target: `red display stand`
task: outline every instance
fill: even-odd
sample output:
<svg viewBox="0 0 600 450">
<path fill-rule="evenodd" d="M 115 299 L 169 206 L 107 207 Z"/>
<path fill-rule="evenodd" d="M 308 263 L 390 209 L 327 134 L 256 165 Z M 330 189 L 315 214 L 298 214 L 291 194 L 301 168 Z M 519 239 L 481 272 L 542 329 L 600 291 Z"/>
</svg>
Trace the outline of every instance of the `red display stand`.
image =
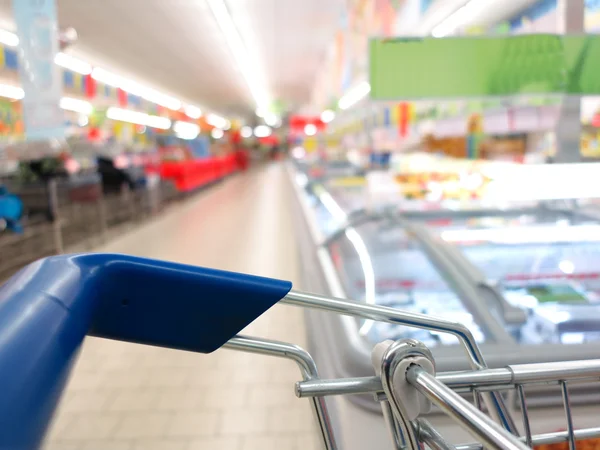
<svg viewBox="0 0 600 450">
<path fill-rule="evenodd" d="M 202 187 L 225 177 L 241 169 L 244 170 L 247 166 L 247 158 L 243 159 L 236 153 L 204 159 L 169 162 L 163 162 L 160 166 L 160 176 L 164 179 L 169 179 L 173 181 L 178 191 L 183 192 L 188 192 Z"/>
</svg>

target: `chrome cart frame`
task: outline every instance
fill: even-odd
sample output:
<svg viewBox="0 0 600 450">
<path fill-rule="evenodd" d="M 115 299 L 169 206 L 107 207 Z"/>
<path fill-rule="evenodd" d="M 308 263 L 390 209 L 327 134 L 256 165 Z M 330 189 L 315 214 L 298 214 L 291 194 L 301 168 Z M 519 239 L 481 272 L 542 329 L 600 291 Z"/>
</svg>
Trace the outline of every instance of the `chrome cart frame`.
<svg viewBox="0 0 600 450">
<path fill-rule="evenodd" d="M 435 449 L 523 449 L 544 443 L 567 442 L 572 450 L 577 440 L 600 437 L 600 428 L 574 429 L 568 384 L 586 380 L 600 381 L 600 360 L 518 365 L 489 370 L 470 330 L 462 324 L 385 307 L 294 291 L 288 282 L 121 255 L 60 255 L 40 261 L 25 268 L 0 289 L 0 366 L 11 368 L 0 372 L 0 381 L 5 393 L 0 405 L 0 448 L 36 448 L 40 445 L 85 334 L 113 339 L 204 353 L 223 348 L 291 359 L 299 365 L 302 380 L 296 384 L 296 395 L 301 398 L 310 397 L 326 450 L 339 449 L 325 400 L 325 396 L 372 393 L 380 402 L 395 448 L 418 450 L 422 442 Z M 236 335 L 264 311 L 279 303 L 451 334 L 458 338 L 471 365 L 471 371 L 435 374 L 435 360 L 428 348 L 414 339 L 383 342 L 374 347 L 372 357 L 376 377 L 320 380 L 315 362 L 305 350 L 293 344 Z M 524 388 L 533 383 L 556 383 L 562 392 L 567 427 L 566 431 L 533 436 Z M 472 435 L 478 442 L 454 447 L 422 415 L 428 412 L 431 403 Z M 519 399 L 524 431 L 521 437 L 502 393 L 515 388 Z M 469 403 L 459 393 L 473 392 L 474 404 Z"/>
</svg>

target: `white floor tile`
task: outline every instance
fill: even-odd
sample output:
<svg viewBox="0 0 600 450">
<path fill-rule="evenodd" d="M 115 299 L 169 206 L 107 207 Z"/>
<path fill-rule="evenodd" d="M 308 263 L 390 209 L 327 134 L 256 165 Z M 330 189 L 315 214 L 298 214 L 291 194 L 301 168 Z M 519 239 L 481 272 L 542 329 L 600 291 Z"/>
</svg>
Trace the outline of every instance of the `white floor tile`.
<svg viewBox="0 0 600 450">
<path fill-rule="evenodd" d="M 229 434 L 240 435 L 254 435 L 263 434 L 268 431 L 268 415 L 269 411 L 265 408 L 250 408 L 244 409 L 240 408 L 235 410 L 231 410 L 223 413 L 220 428 L 220 433 L 225 435 Z"/>
<path fill-rule="evenodd" d="M 145 412 L 143 413 L 133 412 L 123 417 L 114 434 L 115 437 L 122 439 L 136 439 L 147 438 L 164 437 L 167 429 L 170 418 L 170 414 L 159 412 Z"/>
<path fill-rule="evenodd" d="M 230 436 L 226 437 L 213 437 L 196 439 L 190 442 L 189 447 L 185 450 L 240 450 L 241 442 L 240 438 L 236 436 Z"/>
<path fill-rule="evenodd" d="M 213 436 L 217 433 L 217 429 L 220 417 L 220 414 L 216 412 L 183 412 L 172 416 L 168 426 L 166 435 L 170 437 L 190 437 Z"/>
</svg>

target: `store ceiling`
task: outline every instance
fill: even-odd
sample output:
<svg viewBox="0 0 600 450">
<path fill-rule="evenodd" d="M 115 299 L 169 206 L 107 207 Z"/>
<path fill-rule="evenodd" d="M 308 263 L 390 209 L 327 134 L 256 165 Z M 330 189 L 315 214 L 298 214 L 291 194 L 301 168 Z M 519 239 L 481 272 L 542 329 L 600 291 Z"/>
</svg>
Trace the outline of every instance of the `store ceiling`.
<svg viewBox="0 0 600 450">
<path fill-rule="evenodd" d="M 58 0 L 59 25 L 63 27 L 72 26 L 79 32 L 79 40 L 72 53 L 93 63 L 173 95 L 224 114 L 253 112 L 255 107 L 244 78 L 238 70 L 228 46 L 205 0 Z M 318 69 L 339 22 L 341 0 L 227 0 L 227 6 L 251 53 L 257 54 L 256 62 L 265 74 L 267 89 L 273 99 L 279 99 L 291 105 L 306 100 Z M 0 0 L 0 18 L 14 29 L 11 17 L 11 0 Z"/>
<path fill-rule="evenodd" d="M 72 26 L 79 32 L 79 40 L 71 53 L 94 64 L 179 98 L 226 115 L 239 114 L 245 115 L 254 111 L 255 105 L 242 73 L 238 70 L 231 52 L 205 0 L 58 0 L 59 24 L 62 28 Z M 329 45 L 340 22 L 340 13 L 347 0 L 224 0 L 251 54 L 256 55 L 256 63 L 264 74 L 267 90 L 273 100 L 279 100 L 292 107 L 306 102 Z M 536 0 L 512 0 L 508 2 L 496 1 L 472 21 L 477 25 L 505 19 L 532 4 Z M 433 19 L 431 27 L 440 21 L 439 11 L 448 15 L 465 4 L 467 0 L 438 0 L 418 27 L 427 34 L 427 19 Z M 11 8 L 12 0 L 0 0 L 0 27 L 14 30 Z"/>
</svg>

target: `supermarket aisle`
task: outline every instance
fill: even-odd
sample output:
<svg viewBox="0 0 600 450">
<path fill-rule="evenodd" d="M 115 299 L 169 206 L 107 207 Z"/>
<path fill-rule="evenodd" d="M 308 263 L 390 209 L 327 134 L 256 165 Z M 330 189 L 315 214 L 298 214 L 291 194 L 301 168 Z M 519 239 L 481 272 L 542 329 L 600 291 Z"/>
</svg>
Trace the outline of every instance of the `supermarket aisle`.
<svg viewBox="0 0 600 450">
<path fill-rule="evenodd" d="M 195 450 L 212 449 L 235 450 L 309 450 L 318 449 L 312 415 L 307 402 L 295 399 L 292 385 L 300 375 L 292 362 L 223 350 L 209 356 L 88 338 L 61 406 L 46 448 L 50 450 Z M 200 195 L 155 221 L 114 241 L 98 251 L 119 252 L 294 280 L 298 277 L 297 257 L 289 208 L 290 198 L 284 167 L 280 164 L 267 166 L 232 178 Z M 274 308 L 249 327 L 246 333 L 304 344 L 303 316 L 301 310 L 283 306 Z"/>
</svg>

